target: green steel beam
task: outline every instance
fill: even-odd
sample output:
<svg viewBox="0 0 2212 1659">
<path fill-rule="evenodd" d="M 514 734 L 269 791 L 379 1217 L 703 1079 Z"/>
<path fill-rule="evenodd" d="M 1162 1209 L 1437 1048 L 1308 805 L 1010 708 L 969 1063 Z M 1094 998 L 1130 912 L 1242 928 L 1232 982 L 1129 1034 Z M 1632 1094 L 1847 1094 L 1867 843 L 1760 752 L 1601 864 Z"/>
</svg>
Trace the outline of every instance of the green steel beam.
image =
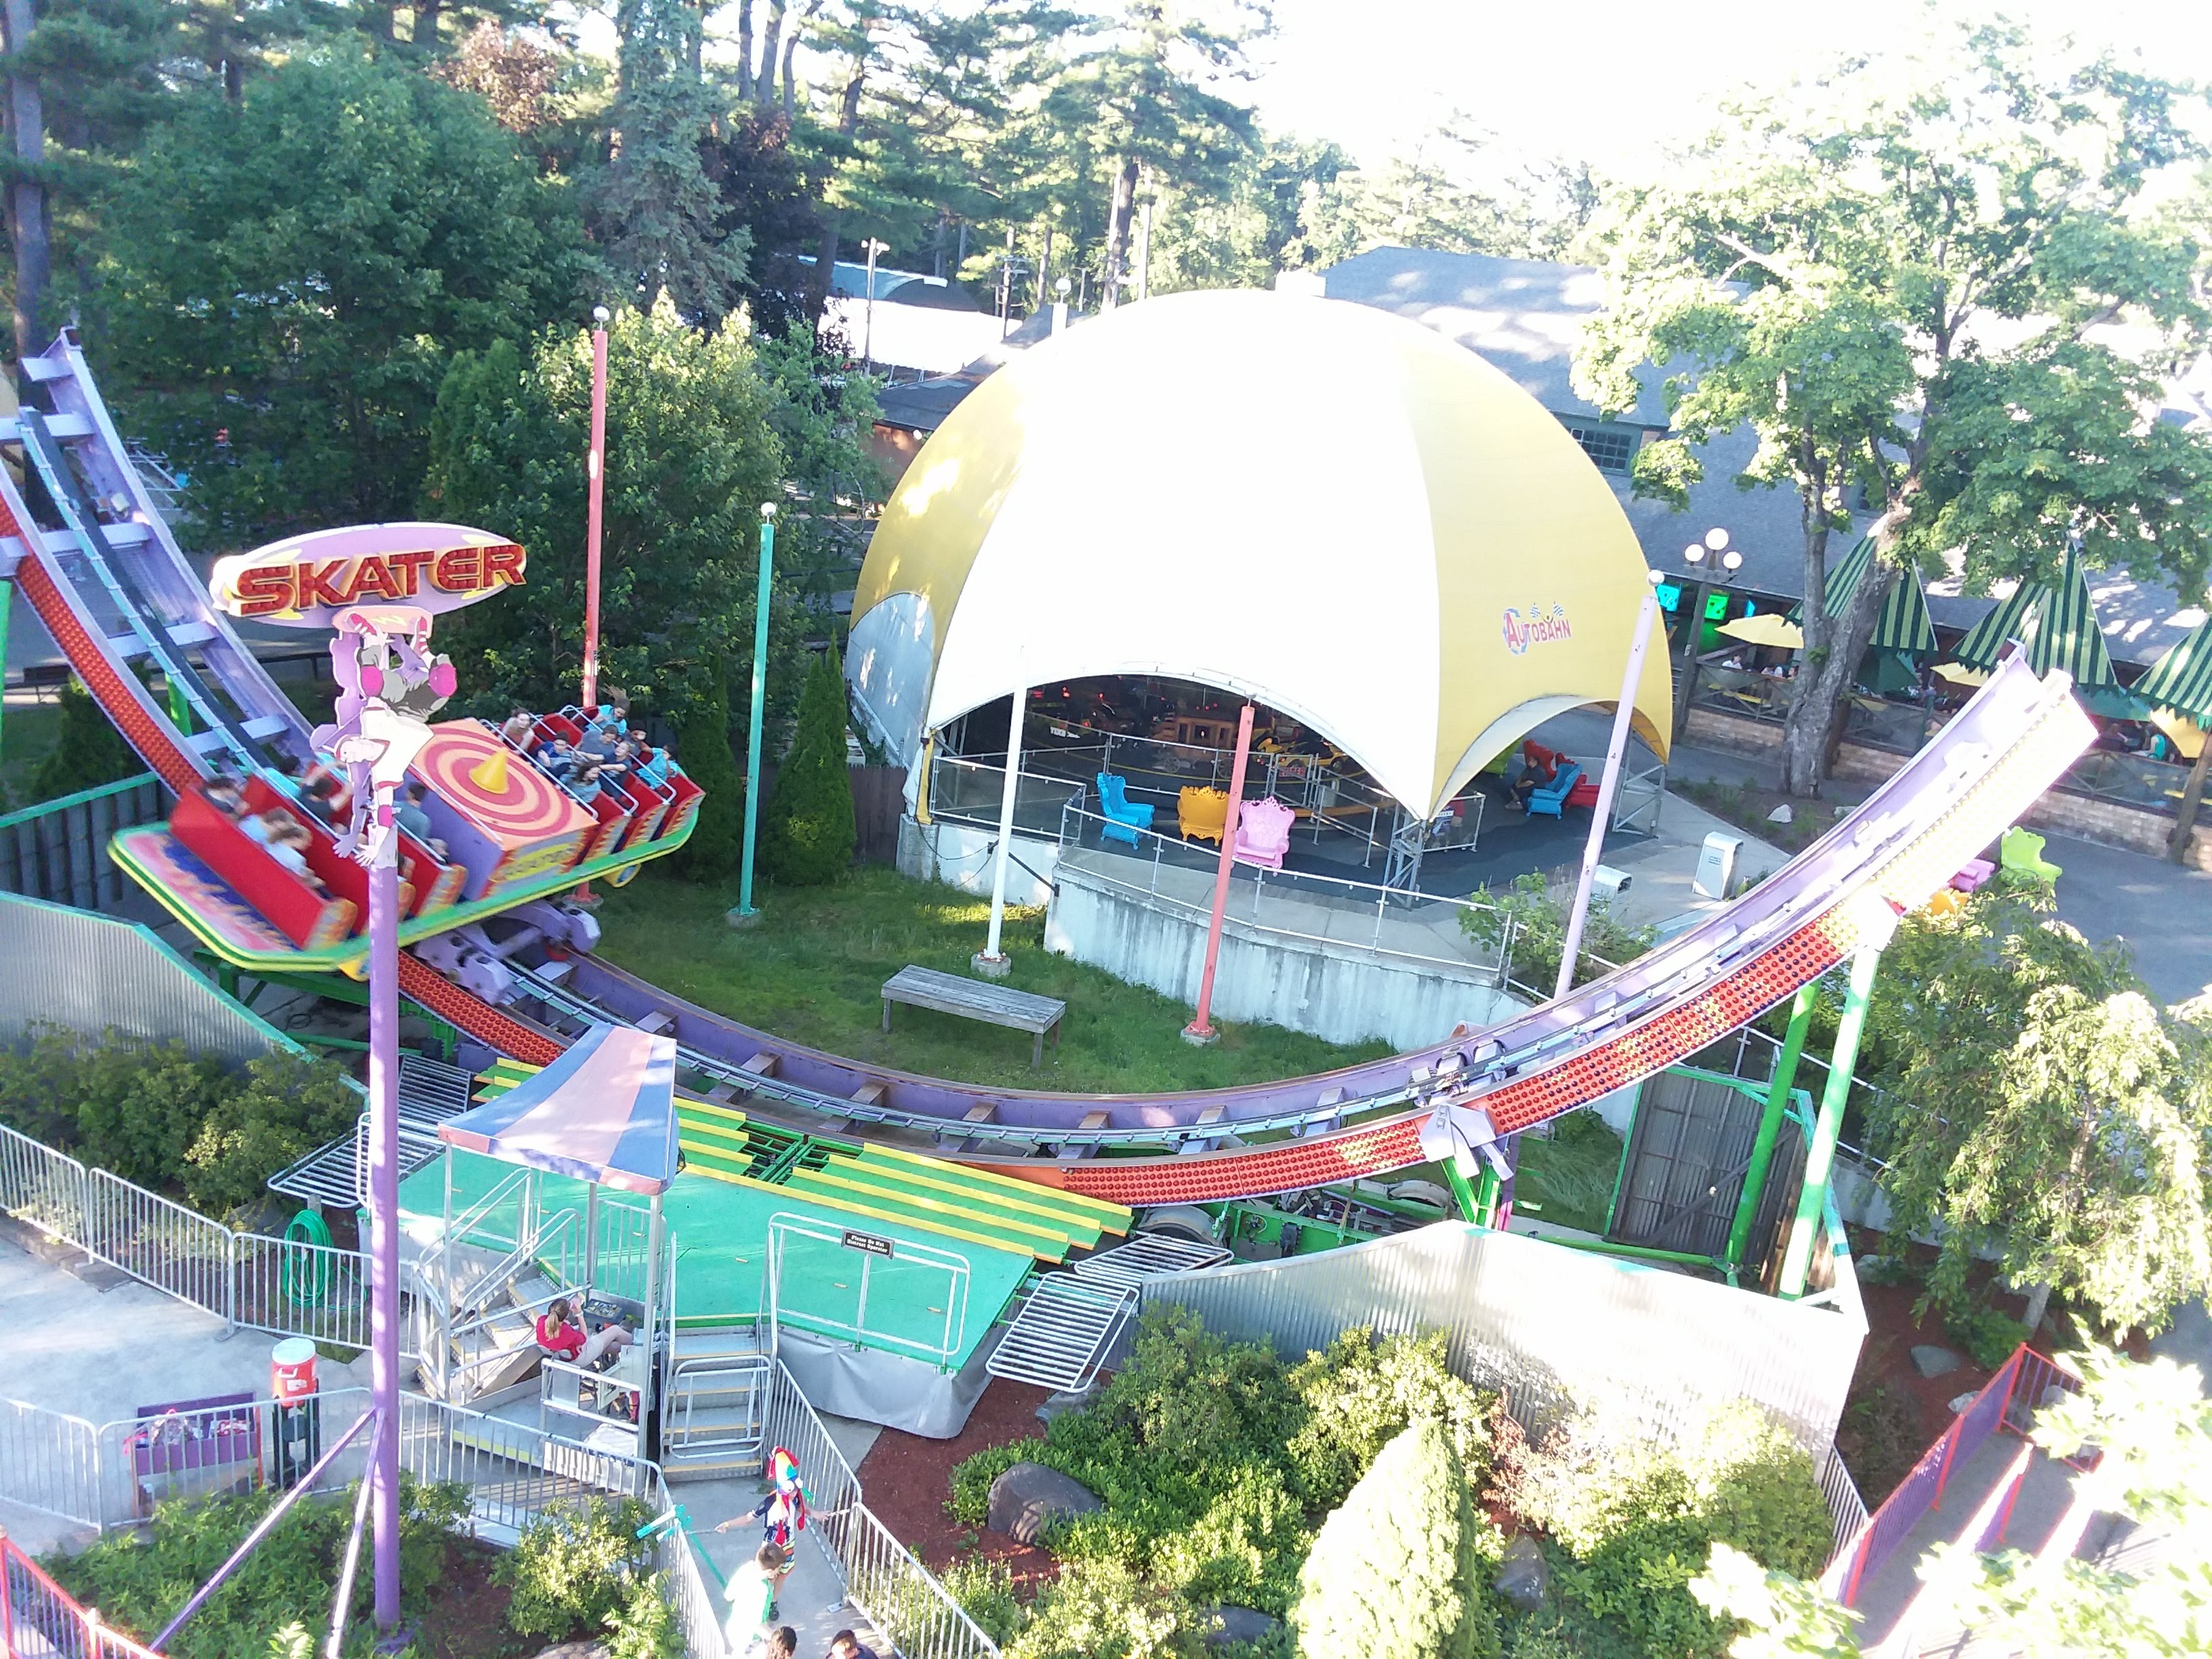
<svg viewBox="0 0 2212 1659">
<path fill-rule="evenodd" d="M 1496 1228 L 1503 1182 L 1493 1169 L 1486 1162 L 1479 1179 L 1475 1192 L 1476 1215 L 1473 1218 L 1476 1224 L 1486 1228 Z"/>
<path fill-rule="evenodd" d="M 1729 1265 L 1714 1257 L 1650 1247 L 1640 1247 L 1601 1239 L 1543 1235 L 1541 1242 L 1592 1253 L 1632 1259 L 1693 1265 L 1717 1273 L 1729 1273 Z"/>
<path fill-rule="evenodd" d="M 1725 1258 L 1731 1266 L 1741 1266 L 1761 1198 L 1818 995 L 1817 981 L 1800 988 L 1792 1005 L 1784 1046 L 1775 1065 L 1759 1127 L 1726 1246 Z"/>
<path fill-rule="evenodd" d="M 1479 1197 L 1463 1173 L 1458 1169 L 1456 1158 L 1447 1157 L 1440 1164 L 1465 1220 L 1474 1224 L 1480 1219 L 1480 1204 Z"/>
<path fill-rule="evenodd" d="M 1865 947 L 1854 956 L 1828 1077 L 1808 1152 L 1803 1179 L 1777 1292 L 1786 1300 L 1803 1296 L 1815 1239 L 1821 1231 L 1824 1205 L 1839 1132 L 1881 955 L 1880 947 Z"/>
</svg>

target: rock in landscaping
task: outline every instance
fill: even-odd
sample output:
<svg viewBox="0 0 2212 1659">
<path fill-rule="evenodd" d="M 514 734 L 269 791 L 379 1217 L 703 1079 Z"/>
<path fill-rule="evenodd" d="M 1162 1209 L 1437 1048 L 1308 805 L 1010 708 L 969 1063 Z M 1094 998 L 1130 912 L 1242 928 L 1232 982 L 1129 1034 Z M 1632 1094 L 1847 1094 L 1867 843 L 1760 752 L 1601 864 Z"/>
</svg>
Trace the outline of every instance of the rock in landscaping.
<svg viewBox="0 0 2212 1659">
<path fill-rule="evenodd" d="M 1954 1397 L 1948 1403 L 1948 1410 L 1954 1415 L 1961 1414 L 1973 1404 L 1979 1395 L 1978 1391 L 1966 1393 Z"/>
<path fill-rule="evenodd" d="M 1910 1348 L 1910 1358 L 1919 1375 L 1925 1378 L 1934 1378 L 1947 1375 L 1961 1368 L 1965 1363 L 1961 1357 L 1948 1348 L 1933 1345 L 1920 1345 Z"/>
<path fill-rule="evenodd" d="M 603 1643 L 594 1640 L 584 1640 L 562 1644 L 542 1651 L 535 1659 L 610 1659 L 609 1650 Z"/>
<path fill-rule="evenodd" d="M 1788 824 L 1794 821 L 1794 811 L 1790 804 L 1784 803 L 1778 805 L 1766 815 L 1768 821 L 1778 824 Z"/>
<path fill-rule="evenodd" d="M 1079 1482 L 1062 1473 L 1036 1462 L 1025 1462 L 1012 1466 L 993 1481 L 988 1498 L 988 1526 L 1025 1545 L 1035 1545 L 1050 1522 L 1101 1510 L 1104 1504 Z"/>
<path fill-rule="evenodd" d="M 1090 1386 L 1082 1389 L 1058 1391 L 1053 1394 L 1033 1413 L 1040 1423 L 1048 1425 L 1055 1417 L 1067 1412 L 1082 1409 L 1094 1401 L 1101 1391 L 1102 1384 L 1095 1379 Z"/>
<path fill-rule="evenodd" d="M 1512 1607 L 1525 1612 L 1540 1611 L 1548 1600 L 1548 1570 L 1540 1543 L 1532 1536 L 1525 1534 L 1516 1536 L 1508 1547 L 1493 1579 L 1493 1587 Z"/>
<path fill-rule="evenodd" d="M 1272 1641 L 1281 1626 L 1281 1620 L 1260 1611 L 1223 1603 L 1208 1610 L 1211 1621 L 1204 1640 L 1211 1646 L 1224 1646 L 1242 1643 L 1266 1644 Z"/>
</svg>

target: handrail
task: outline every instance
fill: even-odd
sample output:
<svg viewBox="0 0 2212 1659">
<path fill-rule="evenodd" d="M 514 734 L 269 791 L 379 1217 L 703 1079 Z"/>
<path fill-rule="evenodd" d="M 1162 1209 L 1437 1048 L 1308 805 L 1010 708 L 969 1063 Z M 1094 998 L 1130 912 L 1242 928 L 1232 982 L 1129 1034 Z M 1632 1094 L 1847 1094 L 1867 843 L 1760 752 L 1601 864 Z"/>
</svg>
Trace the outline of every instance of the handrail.
<svg viewBox="0 0 2212 1659">
<path fill-rule="evenodd" d="M 464 1239 L 488 1214 L 491 1207 L 500 1201 L 513 1189 L 524 1185 L 535 1172 L 523 1166 L 502 1178 L 477 1202 L 444 1229 L 441 1242 L 447 1248 L 457 1238 Z"/>
<path fill-rule="evenodd" d="M 81 1653 L 84 1659 L 163 1659 L 157 1651 L 100 1624 L 96 1610 L 82 1607 L 8 1535 L 4 1525 L 0 1525 L 0 1659 L 33 1659 L 33 1654 Z M 14 1580 L 19 1577 L 38 1600 L 78 1627 L 84 1645 L 75 1650 L 54 1632 L 37 1630 L 33 1614 L 15 1606 L 20 1593 Z M 17 1623 L 31 1624 L 40 1639 L 36 1650 L 19 1648 L 14 1639 Z"/>
<path fill-rule="evenodd" d="M 157 775 L 149 771 L 125 779 L 39 802 L 0 817 L 0 830 L 13 827 L 91 801 L 134 791 L 149 783 L 167 787 Z"/>
</svg>

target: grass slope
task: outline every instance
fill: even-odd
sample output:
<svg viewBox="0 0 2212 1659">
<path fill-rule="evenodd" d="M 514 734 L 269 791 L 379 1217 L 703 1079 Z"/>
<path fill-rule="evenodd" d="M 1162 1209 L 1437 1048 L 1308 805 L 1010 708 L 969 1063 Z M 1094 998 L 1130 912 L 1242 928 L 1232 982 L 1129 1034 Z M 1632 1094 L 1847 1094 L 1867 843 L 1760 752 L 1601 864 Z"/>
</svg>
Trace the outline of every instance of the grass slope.
<svg viewBox="0 0 2212 1659">
<path fill-rule="evenodd" d="M 1304 1075 L 1387 1054 L 1388 1044 L 1337 1045 L 1275 1026 L 1218 1024 L 1223 1039 L 1210 1049 L 1192 1048 L 1178 1035 L 1192 1012 L 1182 1004 L 1042 950 L 1042 910 L 1008 908 L 1003 933 L 1014 988 L 1066 1000 L 1060 1045 L 1033 1072 L 1030 1035 L 903 1006 L 896 1011 L 894 1033 L 881 1032 L 881 983 L 908 963 L 965 975 L 987 935 L 988 902 L 939 884 L 914 882 L 881 867 L 863 868 L 830 888 L 756 890 L 763 923 L 742 933 L 726 927 L 723 913 L 736 902 L 736 883 L 695 886 L 649 865 L 635 883 L 606 895 L 600 955 L 691 1001 L 796 1042 L 878 1065 L 982 1085 L 1127 1094 L 1188 1090 Z"/>
</svg>

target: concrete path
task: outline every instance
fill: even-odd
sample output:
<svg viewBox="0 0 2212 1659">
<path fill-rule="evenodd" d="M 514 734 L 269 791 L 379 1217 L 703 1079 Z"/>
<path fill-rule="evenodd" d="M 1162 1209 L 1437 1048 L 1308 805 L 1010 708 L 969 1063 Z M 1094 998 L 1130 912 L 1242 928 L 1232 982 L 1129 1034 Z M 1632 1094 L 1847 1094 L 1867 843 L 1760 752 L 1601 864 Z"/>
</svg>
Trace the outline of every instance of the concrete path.
<svg viewBox="0 0 2212 1659">
<path fill-rule="evenodd" d="M 837 1631 L 852 1628 L 865 1644 L 887 1655 L 891 1646 L 845 1598 L 843 1587 L 823 1547 L 818 1523 L 799 1534 L 793 1571 L 779 1597 L 779 1622 L 798 1632 L 799 1659 L 819 1659 Z M 769 1489 L 761 1479 L 743 1477 L 707 1481 L 685 1481 L 672 1487 L 676 1500 L 686 1508 L 709 1559 L 726 1578 L 750 1559 L 763 1540 L 759 1527 L 747 1519 Z M 825 1414 L 823 1424 L 849 1464 L 856 1469 L 882 1431 L 878 1425 Z M 716 1533 L 712 1528 L 725 1522 L 736 1522 L 727 1533 Z M 729 1659 L 743 1659 L 744 1647 L 734 1650 Z M 710 1577 L 709 1587 L 720 1598 L 720 1588 Z"/>
<path fill-rule="evenodd" d="M 15 1229 L 0 1230 L 0 1330 L 8 1333 L 9 1362 L 0 1380 L 0 1396 L 98 1425 L 132 1419 L 140 1407 L 243 1392 L 267 1395 L 270 1338 L 246 1331 L 225 1340 L 223 1322 L 104 1267 L 88 1268 L 82 1279 L 33 1254 Z M 90 1535 L 76 1523 L 0 1502 L 0 1522 L 21 1547 L 38 1553 Z M 0 1453 L 14 1458 L 33 1455 L 33 1445 L 14 1439 L 0 1443 Z M 0 1490 L 8 1486 L 8 1471 L 0 1470 Z"/>
</svg>

